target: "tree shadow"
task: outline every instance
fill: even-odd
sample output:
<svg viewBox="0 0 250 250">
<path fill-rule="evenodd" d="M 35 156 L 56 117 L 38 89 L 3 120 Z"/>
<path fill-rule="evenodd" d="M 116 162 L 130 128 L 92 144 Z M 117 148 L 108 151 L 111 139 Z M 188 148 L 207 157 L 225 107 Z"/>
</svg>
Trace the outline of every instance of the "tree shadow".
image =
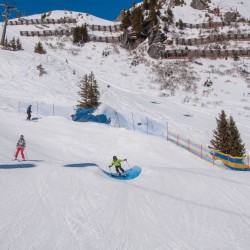
<svg viewBox="0 0 250 250">
<path fill-rule="evenodd" d="M 0 165 L 0 169 L 19 169 L 28 168 L 32 168 L 36 166 L 37 165 L 31 164 L 2 164 L 4 165 Z"/>
<path fill-rule="evenodd" d="M 97 164 L 93 163 L 80 163 L 76 164 L 70 164 L 64 165 L 64 167 L 77 168 L 90 167 L 95 166 L 99 166 Z"/>
</svg>

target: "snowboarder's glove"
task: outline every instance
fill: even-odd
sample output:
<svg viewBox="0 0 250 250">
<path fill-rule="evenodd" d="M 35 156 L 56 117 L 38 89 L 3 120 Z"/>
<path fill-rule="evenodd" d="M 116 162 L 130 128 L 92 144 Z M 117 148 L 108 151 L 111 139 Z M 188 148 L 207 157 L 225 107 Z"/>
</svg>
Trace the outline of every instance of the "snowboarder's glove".
<svg viewBox="0 0 250 250">
<path fill-rule="evenodd" d="M 124 161 L 127 161 L 127 159 L 124 159 Z"/>
</svg>

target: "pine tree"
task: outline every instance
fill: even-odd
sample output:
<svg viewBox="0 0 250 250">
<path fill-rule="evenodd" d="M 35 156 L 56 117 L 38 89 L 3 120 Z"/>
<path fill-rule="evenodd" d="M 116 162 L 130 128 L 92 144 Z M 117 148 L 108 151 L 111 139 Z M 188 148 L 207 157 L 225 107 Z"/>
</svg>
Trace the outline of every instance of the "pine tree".
<svg viewBox="0 0 250 250">
<path fill-rule="evenodd" d="M 22 43 L 21 45 L 19 37 L 16 41 L 16 46 L 17 50 L 22 50 Z"/>
<path fill-rule="evenodd" d="M 167 12 L 168 24 L 172 24 L 173 22 L 174 16 L 172 11 L 169 7 L 167 10 Z"/>
<path fill-rule="evenodd" d="M 46 75 L 46 72 L 42 65 L 43 64 L 39 64 L 37 67 L 37 70 L 39 70 L 39 75 L 40 77 L 44 75 L 45 73 Z"/>
<path fill-rule="evenodd" d="M 143 31 L 143 15 L 141 6 L 137 6 L 139 7 L 134 7 L 133 11 L 132 12 L 132 29 L 138 37 L 139 36 L 140 36 Z"/>
<path fill-rule="evenodd" d="M 145 10 L 149 10 L 149 0 L 144 0 L 143 3 L 143 9 Z"/>
<path fill-rule="evenodd" d="M 80 89 L 78 93 L 82 99 L 81 101 L 77 101 L 80 103 L 76 106 L 83 108 L 91 108 L 89 96 L 89 85 L 88 76 L 86 73 L 83 78 L 80 82 L 80 83 L 79 87 Z"/>
<path fill-rule="evenodd" d="M 99 104 L 100 92 L 99 93 L 97 82 L 93 73 L 92 71 L 88 78 L 90 86 L 90 95 L 91 105 L 93 108 L 97 108 Z"/>
<path fill-rule="evenodd" d="M 179 19 L 179 26 L 178 24 L 179 29 L 183 30 L 184 26 L 184 24 L 182 20 L 183 19 Z"/>
<path fill-rule="evenodd" d="M 16 41 L 14 36 L 13 38 L 10 42 L 10 46 L 15 52 L 16 48 Z"/>
<path fill-rule="evenodd" d="M 34 51 L 35 53 L 42 54 L 46 54 L 46 52 L 43 47 L 41 42 L 39 41 L 36 45 Z"/>
<path fill-rule="evenodd" d="M 74 44 L 79 42 L 80 40 L 80 34 L 79 30 L 80 32 L 80 27 L 78 26 L 74 28 L 76 29 L 73 30 L 73 42 Z"/>
<path fill-rule="evenodd" d="M 229 131 L 230 138 L 229 141 L 229 146 L 230 148 L 228 153 L 233 156 L 241 157 L 245 156 L 246 153 L 245 146 L 241 139 L 240 134 L 234 120 L 233 120 L 232 116 L 230 116 L 229 121 L 228 127 Z"/>
<path fill-rule="evenodd" d="M 92 71 L 90 75 L 87 75 L 86 73 L 81 81 L 79 87 L 80 87 L 80 91 L 77 93 L 82 97 L 82 101 L 77 101 L 80 103 L 76 106 L 83 108 L 97 108 L 99 104 L 99 100 L 100 94 L 98 88 L 97 82 L 93 73 Z"/>
<path fill-rule="evenodd" d="M 89 41 L 88 30 L 87 32 L 87 27 L 86 22 L 85 24 L 81 26 L 80 30 L 81 42 L 84 43 L 85 43 Z"/>
<path fill-rule="evenodd" d="M 155 7 L 153 4 L 150 8 L 149 17 L 151 21 L 152 21 L 154 26 L 158 24 L 158 20 L 157 15 L 155 8 Z"/>
<path fill-rule="evenodd" d="M 89 37 L 87 29 L 87 27 L 86 23 L 80 27 L 79 26 L 75 27 L 74 31 L 73 32 L 73 41 L 74 45 L 76 43 L 82 42 L 80 43 L 85 43 L 89 41 Z"/>
<path fill-rule="evenodd" d="M 230 135 L 228 129 L 228 122 L 226 118 L 226 115 L 223 109 L 221 113 L 219 116 L 219 118 L 216 118 L 217 126 L 217 128 L 213 131 L 214 135 L 214 139 L 211 140 L 211 144 L 213 149 L 221 152 L 227 154 L 229 153 L 229 141 Z"/>
<path fill-rule="evenodd" d="M 121 21 L 123 29 L 126 29 L 131 26 L 131 14 L 129 10 L 124 10 L 122 14 L 122 19 Z"/>
</svg>

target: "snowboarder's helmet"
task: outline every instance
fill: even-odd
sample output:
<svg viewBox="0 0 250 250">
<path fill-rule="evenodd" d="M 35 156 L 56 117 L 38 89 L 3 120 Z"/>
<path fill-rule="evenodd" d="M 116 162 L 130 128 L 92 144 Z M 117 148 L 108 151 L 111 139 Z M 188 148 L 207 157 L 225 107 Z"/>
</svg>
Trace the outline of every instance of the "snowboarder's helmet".
<svg viewBox="0 0 250 250">
<path fill-rule="evenodd" d="M 20 138 L 23 138 L 25 136 L 21 135 Z"/>
<path fill-rule="evenodd" d="M 117 160 L 117 157 L 115 156 L 113 156 L 113 160 Z"/>
</svg>

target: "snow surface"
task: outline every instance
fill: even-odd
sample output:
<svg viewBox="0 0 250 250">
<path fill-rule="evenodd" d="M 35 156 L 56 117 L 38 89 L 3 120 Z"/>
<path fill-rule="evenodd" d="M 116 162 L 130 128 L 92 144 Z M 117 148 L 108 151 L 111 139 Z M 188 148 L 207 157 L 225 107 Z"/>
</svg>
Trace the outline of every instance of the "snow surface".
<svg viewBox="0 0 250 250">
<path fill-rule="evenodd" d="M 153 66 L 158 63 L 165 67 L 173 67 L 174 61 L 155 61 L 145 56 L 138 66 L 132 66 L 131 62 L 143 53 L 144 45 L 140 46 L 138 51 L 128 52 L 115 45 L 100 43 L 89 43 L 81 48 L 73 46 L 67 37 L 40 39 L 48 53 L 44 55 L 34 54 L 34 47 L 39 38 L 35 37 L 19 37 L 25 50 L 18 52 L 0 50 L 0 140 L 1 144 L 0 165 L 0 248 L 13 250 L 40 249 L 165 249 L 198 249 L 235 249 L 248 250 L 250 245 L 250 202 L 249 198 L 250 188 L 249 173 L 223 170 L 214 166 L 167 141 L 164 136 L 167 122 L 170 129 L 193 139 L 199 143 L 209 144 L 213 130 L 216 126 L 215 118 L 222 109 L 234 117 L 249 154 L 250 142 L 249 124 L 250 120 L 250 90 L 245 80 L 236 70 L 244 68 L 249 71 L 250 60 L 246 59 L 236 62 L 229 60 L 198 60 L 199 64 L 190 62 L 189 66 L 198 76 L 198 89 L 196 94 L 185 93 L 179 89 L 174 96 L 160 97 L 166 90 L 161 90 Z M 70 117 L 79 98 L 77 94 L 79 81 L 82 76 L 93 71 L 100 87 L 102 104 L 97 112 L 104 113 L 113 119 L 111 125 L 73 122 Z M 133 180 L 115 180 L 107 176 L 102 170 L 107 171 L 113 155 L 128 159 L 129 165 L 123 163 L 124 168 L 136 166 L 141 167 L 141 174 Z M 29 162 L 11 162 L 19 134 L 24 134 L 27 144 L 26 154 Z M 37 121 L 27 122 L 25 111 L 29 103 L 33 104 L 33 117 L 40 117 Z M 9 39 L 18 34 L 20 26 L 9 26 L 7 33 Z M 203 85 L 204 81 L 210 77 L 214 83 L 210 95 Z M 148 120 L 154 128 L 150 132 L 158 136 L 146 135 L 145 124 Z M 131 120 L 133 113 L 136 124 L 141 123 L 140 132 L 134 132 Z M 41 62 L 48 74 L 39 77 L 37 67 Z M 107 58 L 102 56 L 103 50 L 112 52 Z M 121 128 L 117 128 L 116 114 L 119 118 Z M 53 103 L 55 116 L 52 115 Z"/>
</svg>

